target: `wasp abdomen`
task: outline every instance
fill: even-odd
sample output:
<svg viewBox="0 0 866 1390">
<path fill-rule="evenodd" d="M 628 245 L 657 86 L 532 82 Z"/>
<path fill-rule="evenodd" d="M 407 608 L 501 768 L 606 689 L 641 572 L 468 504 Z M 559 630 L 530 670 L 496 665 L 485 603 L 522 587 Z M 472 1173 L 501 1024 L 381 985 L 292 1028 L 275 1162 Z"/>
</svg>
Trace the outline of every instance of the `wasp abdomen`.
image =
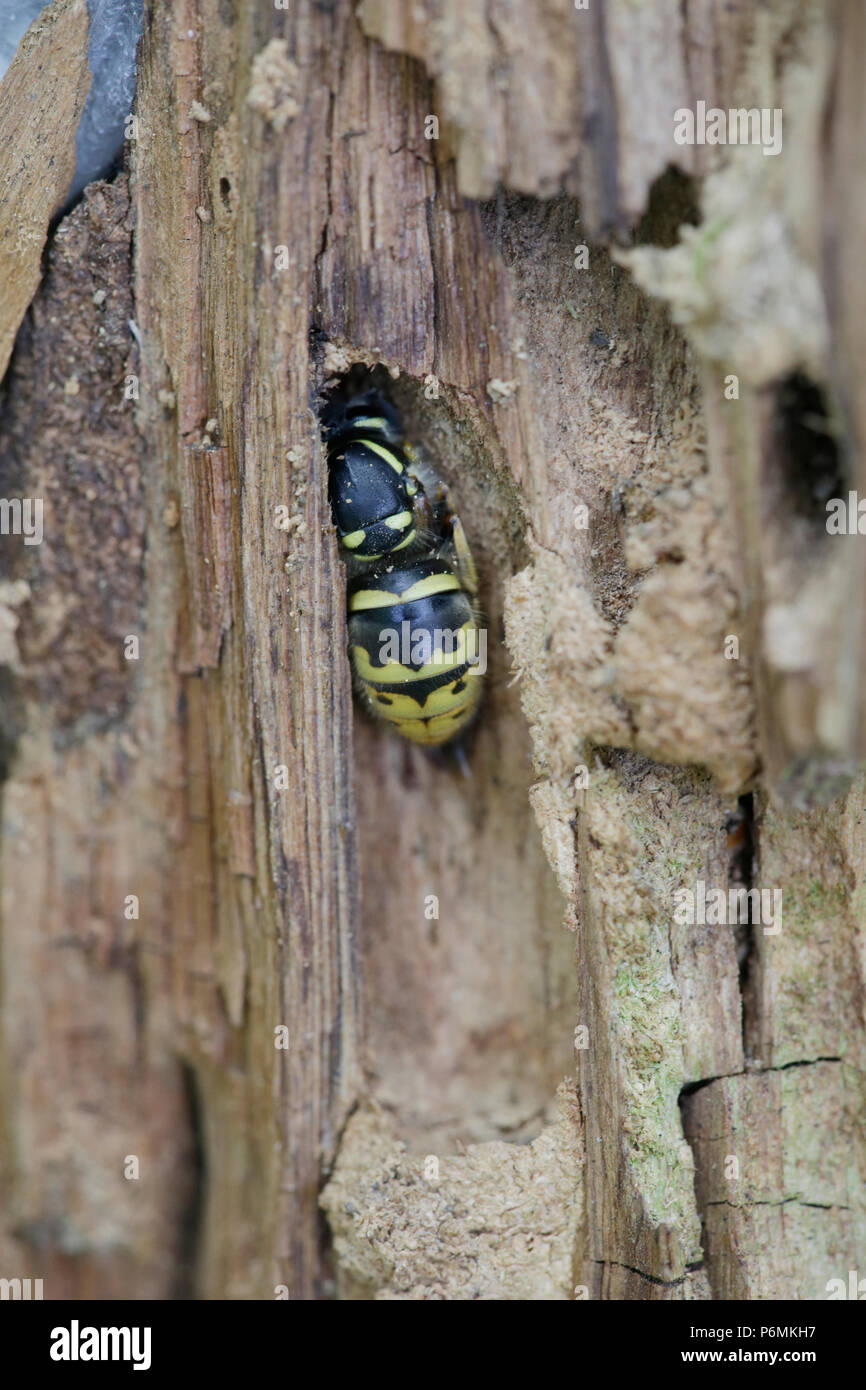
<svg viewBox="0 0 866 1390">
<path fill-rule="evenodd" d="M 366 703 L 399 733 L 419 743 L 433 745 L 445 742 L 463 729 L 474 715 L 481 693 L 481 664 L 479 660 L 479 630 L 472 603 L 449 563 L 429 557 L 356 581 L 349 596 L 349 638 L 352 667 Z"/>
</svg>

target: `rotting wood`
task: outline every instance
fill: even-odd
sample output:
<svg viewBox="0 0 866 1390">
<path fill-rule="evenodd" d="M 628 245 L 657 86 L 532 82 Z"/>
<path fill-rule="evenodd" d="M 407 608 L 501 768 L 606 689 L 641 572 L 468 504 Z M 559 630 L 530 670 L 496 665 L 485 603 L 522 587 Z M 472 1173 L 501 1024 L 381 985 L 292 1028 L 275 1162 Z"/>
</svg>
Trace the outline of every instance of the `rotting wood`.
<svg viewBox="0 0 866 1390">
<path fill-rule="evenodd" d="M 91 80 L 87 62 L 88 14 L 85 0 L 58 0 L 33 20 L 0 84 L 0 342 L 0 380 L 5 372 L 21 322 L 41 278 L 41 260 L 50 221 L 67 196 L 75 168 L 75 135 Z"/>
<path fill-rule="evenodd" d="M 188 1220 L 195 1209 L 196 1141 L 187 1083 L 161 1002 L 167 980 L 169 939 L 148 889 L 141 819 L 154 815 L 154 801 L 140 802 L 142 745 L 136 710 L 138 661 L 124 659 L 127 637 L 138 636 L 147 659 L 142 607 L 144 456 L 126 390 L 137 363 L 129 327 L 131 224 L 126 178 L 91 186 L 83 202 L 60 225 L 50 247 L 45 275 L 17 345 L 0 427 L 0 494 L 44 499 L 44 543 L 30 547 L 19 537 L 3 537 L 2 605 L 13 617 L 3 685 L 2 914 L 3 975 L 0 1106 L 3 1118 L 1 1263 L 4 1272 L 43 1279 L 45 1298 L 188 1297 L 192 1275 Z"/>
<path fill-rule="evenodd" d="M 762 75 L 776 70 L 786 106 L 805 96 L 784 153 L 813 188 L 825 81 L 844 34 L 857 45 L 856 16 L 835 32 L 814 4 L 710 14 L 667 4 L 642 21 L 631 5 L 594 6 L 590 41 L 565 3 L 537 7 L 557 53 L 523 52 L 499 5 L 471 16 L 481 55 L 437 45 L 451 9 L 418 6 L 398 25 L 396 6 L 366 4 L 362 19 L 395 53 L 366 38 L 347 4 L 225 16 L 214 0 L 152 6 L 146 19 L 133 164 L 147 580 L 144 654 L 124 732 L 137 748 L 128 795 L 101 808 L 114 836 L 105 915 L 130 880 L 144 907 L 132 934 L 145 1006 L 141 1032 L 168 1078 L 144 1129 L 170 1176 L 205 1165 L 201 1207 L 190 1206 L 198 1294 L 221 1297 L 326 1296 L 334 1291 L 317 1202 L 324 1183 L 335 1239 L 337 1287 L 348 1297 L 464 1296 L 476 1240 L 468 1226 L 395 1273 L 382 1230 L 371 1253 L 360 1211 L 383 1173 L 405 1229 L 415 1236 L 431 1199 L 423 1165 L 436 1157 L 459 1199 L 478 1162 L 486 1193 L 514 1175 L 530 1141 L 558 1195 L 573 1181 L 573 1205 L 556 1231 L 556 1278 L 524 1261 L 509 1286 L 514 1228 L 501 1224 L 484 1274 L 497 1296 L 648 1298 L 800 1297 L 862 1260 L 862 1189 L 839 1174 L 862 1163 L 862 778 L 830 814 L 791 811 L 756 792 L 754 886 L 787 891 L 781 936 L 672 921 L 675 891 L 731 884 L 725 829 L 749 787 L 779 789 L 787 755 L 773 751 L 783 700 L 765 674 L 763 603 L 792 538 L 747 531 L 737 480 L 787 500 L 786 482 L 759 427 L 775 401 L 774 375 L 759 377 L 763 351 L 782 375 L 800 361 L 813 373 L 854 334 L 839 298 L 811 325 L 803 305 L 823 306 L 816 248 L 831 231 L 817 199 L 806 223 L 787 208 L 770 277 L 763 242 L 741 268 L 792 294 L 753 328 L 717 262 L 726 240 L 692 243 L 708 292 L 687 341 L 665 309 L 678 227 L 696 215 L 668 163 L 703 174 L 710 154 L 665 145 L 667 102 L 776 100 Z M 343 575 L 328 526 L 314 390 L 352 362 L 384 363 L 411 434 L 441 461 L 480 559 L 491 648 L 490 696 L 471 751 L 471 779 L 391 740 L 352 713 L 344 652 Z M 29 824 L 57 824 L 58 811 L 31 809 L 32 744 L 9 739 L 6 847 L 13 856 L 18 809 Z M 102 696 L 82 681 L 70 788 L 103 786 L 104 751 L 85 714 Z M 834 224 L 858 106 L 844 62 L 830 137 Z M 182 1219 L 157 1201 L 147 1212 L 155 1254 L 140 1286 L 166 1292 Z M 573 259 L 589 232 L 632 227 L 648 204 L 629 263 L 644 289 L 595 242 L 584 273 Z M 717 417 L 732 320 L 750 357 L 736 423 Z M 64 644 L 48 623 L 40 653 L 18 587 L 4 591 L 37 680 Z M 89 1151 L 72 1111 L 57 1103 L 58 1144 L 98 1176 L 114 1150 Z M 72 1294 L 110 1280 L 98 1241 L 62 1279 Z M 502 177 L 524 193 L 581 187 L 581 209 L 567 196 L 466 201 Z M 703 191 L 722 205 L 742 175 L 721 150 Z M 769 215 L 780 172 L 757 152 L 755 215 Z M 15 932 L 4 947 L 6 990 L 26 1001 L 31 965 L 15 966 Z M 45 1174 L 34 1154 L 15 1199 L 39 1215 Z M 62 840 L 63 872 L 75 884 L 85 852 L 75 835 Z M 14 673 L 22 725 L 34 712 L 31 668 Z M 16 441 L 14 465 L 39 478 L 41 444 Z M 556 1086 L 576 1065 L 579 1096 L 556 1117 Z M 568 88 L 542 109 L 531 93 L 567 70 Z M 106 1170 L 82 1225 L 93 1230 L 114 1178 Z M 740 1164 L 739 1189 L 723 1187 L 726 1135 Z M 33 602 L 50 614 L 56 580 L 37 574 Z M 427 140 L 424 121 L 441 103 L 442 142 Z M 33 1251 L 46 1230 L 36 1219 L 17 1235 Z M 379 1106 L 390 1116 L 372 1144 L 366 1123 Z M 68 1233 L 49 1228 L 49 1246 L 62 1260 Z M 724 659 L 727 635 L 740 635 L 741 661 Z M 274 1027 L 289 1025 L 289 1051 L 274 1049 Z M 816 1102 L 820 1080 L 834 1097 L 826 1116 Z M 804 1239 L 822 1253 L 805 1277 Z M 571 125 L 574 96 L 593 123 Z M 48 932 L 41 898 L 26 914 Z M 23 1098 L 18 1122 L 25 1127 L 38 1102 Z M 649 102 L 644 140 L 628 143 Z"/>
</svg>

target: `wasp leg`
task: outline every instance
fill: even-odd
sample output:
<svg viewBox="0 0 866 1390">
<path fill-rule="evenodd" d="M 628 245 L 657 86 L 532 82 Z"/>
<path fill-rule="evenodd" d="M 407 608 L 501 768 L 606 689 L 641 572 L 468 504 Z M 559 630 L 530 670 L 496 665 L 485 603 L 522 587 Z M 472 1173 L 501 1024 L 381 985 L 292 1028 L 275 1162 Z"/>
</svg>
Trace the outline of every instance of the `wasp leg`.
<svg viewBox="0 0 866 1390">
<path fill-rule="evenodd" d="M 477 571 L 461 520 L 456 514 L 452 513 L 450 517 L 451 535 L 456 558 L 459 579 L 463 588 L 473 599 L 477 597 L 479 584 Z"/>
<path fill-rule="evenodd" d="M 436 551 L 437 557 L 449 552 L 455 564 L 462 587 L 473 599 L 477 598 L 479 586 L 477 571 L 463 525 L 455 508 L 451 493 L 445 484 L 439 481 L 432 493 L 431 500 L 436 519 L 436 524 L 442 539 Z"/>
<path fill-rule="evenodd" d="M 418 540 L 412 550 L 416 549 L 436 525 L 436 510 L 439 504 L 439 498 L 431 499 L 423 474 L 423 465 L 417 452 L 411 444 L 404 440 L 400 444 L 408 466 L 406 470 L 408 475 L 407 490 L 412 506 Z"/>
</svg>

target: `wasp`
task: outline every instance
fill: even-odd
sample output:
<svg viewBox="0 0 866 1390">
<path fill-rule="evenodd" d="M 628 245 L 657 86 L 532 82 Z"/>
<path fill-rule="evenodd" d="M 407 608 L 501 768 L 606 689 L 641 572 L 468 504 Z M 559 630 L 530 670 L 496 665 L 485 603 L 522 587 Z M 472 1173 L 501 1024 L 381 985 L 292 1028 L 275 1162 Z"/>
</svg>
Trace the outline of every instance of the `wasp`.
<svg viewBox="0 0 866 1390">
<path fill-rule="evenodd" d="M 460 518 L 455 513 L 448 489 L 404 437 L 397 410 L 377 391 L 369 391 L 330 411 L 326 427 L 330 503 L 341 551 L 350 573 L 347 597 L 349 656 L 356 688 L 363 705 L 400 735 L 428 748 L 444 744 L 465 731 L 479 708 L 486 654 L 477 605 L 477 572 Z"/>
</svg>

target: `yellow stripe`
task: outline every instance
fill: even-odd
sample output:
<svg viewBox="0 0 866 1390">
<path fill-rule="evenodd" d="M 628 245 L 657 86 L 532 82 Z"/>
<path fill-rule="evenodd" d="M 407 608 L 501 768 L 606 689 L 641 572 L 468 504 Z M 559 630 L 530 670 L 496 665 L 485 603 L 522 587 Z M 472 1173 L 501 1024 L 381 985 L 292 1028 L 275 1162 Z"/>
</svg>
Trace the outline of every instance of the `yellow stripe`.
<svg viewBox="0 0 866 1390">
<path fill-rule="evenodd" d="M 373 683 L 388 684 L 428 679 L 447 672 L 467 663 L 470 655 L 477 656 L 476 626 L 471 619 L 455 632 L 454 652 L 445 651 L 444 643 L 431 649 L 429 660 L 418 671 L 397 661 L 390 661 L 381 666 L 374 665 L 365 649 L 357 644 L 351 647 L 350 658 L 357 673 L 362 680 Z M 410 654 L 419 633 L 423 633 L 423 629 L 417 629 L 414 637 L 409 638 Z M 481 673 L 471 667 L 469 674 L 476 676 Z M 469 641 L 471 633 L 473 641 Z"/>
<path fill-rule="evenodd" d="M 392 554 L 405 548 L 414 541 L 417 533 L 415 528 L 413 527 L 402 541 L 397 546 L 393 547 L 389 554 Z"/>
<path fill-rule="evenodd" d="M 430 679 L 438 675 L 444 675 L 449 671 L 466 663 L 465 644 L 463 650 L 459 650 L 452 655 L 447 655 L 441 651 L 432 653 L 432 659 L 417 671 L 396 661 L 390 661 L 381 666 L 373 665 L 366 650 L 359 646 L 352 646 L 351 651 L 352 664 L 359 678 L 370 684 L 379 685 L 405 683 Z"/>
<path fill-rule="evenodd" d="M 452 685 L 445 685 L 432 692 L 428 697 L 423 708 L 424 717 L 436 716 L 447 713 L 455 713 L 459 710 L 474 704 L 476 696 L 473 687 L 467 682 L 462 690 L 454 694 Z"/>
<path fill-rule="evenodd" d="M 361 546 L 366 538 L 367 532 L 359 529 L 340 538 L 341 545 L 350 550 L 354 550 Z M 397 530 L 411 520 L 413 515 L 409 512 L 404 512 L 394 517 L 385 519 L 385 523 L 393 530 Z M 403 549 L 413 542 L 417 533 L 414 526 L 402 541 L 387 552 L 390 554 Z M 364 555 L 362 559 L 369 560 L 382 558 L 382 553 L 374 555 Z"/>
<path fill-rule="evenodd" d="M 452 684 L 447 683 L 429 693 L 422 702 L 410 693 L 381 692 L 368 685 L 367 690 L 376 711 L 389 722 L 399 724 L 409 720 L 455 714 L 464 707 L 474 706 L 480 693 L 480 688 L 471 683 L 469 679 L 461 678 L 465 683 L 463 688 L 455 694 Z"/>
<path fill-rule="evenodd" d="M 368 429 L 379 430 L 387 430 L 387 421 L 382 417 L 371 417 L 359 417 L 352 421 L 351 427 L 353 431 Z"/>
<path fill-rule="evenodd" d="M 404 472 L 403 466 L 399 459 L 386 447 L 368 439 L 364 439 L 357 441 L 381 456 L 399 475 Z"/>
<path fill-rule="evenodd" d="M 437 573 L 425 577 L 411 586 L 401 594 L 385 590 L 361 589 L 353 595 L 350 602 L 350 613 L 358 611 L 406 603 L 418 598 L 425 597 L 452 590 L 459 590 L 461 586 L 456 576 L 448 573 Z"/>
<path fill-rule="evenodd" d="M 411 731 L 403 727 L 399 730 L 401 734 L 419 745 L 431 747 L 441 744 L 454 737 L 469 723 L 475 712 L 474 708 L 466 710 L 459 719 L 454 719 L 449 716 L 439 717 L 426 724 L 420 721 Z"/>
<path fill-rule="evenodd" d="M 391 721 L 394 732 L 420 745 L 433 746 L 444 742 L 453 737 L 469 723 L 477 707 L 477 699 L 460 711 L 436 716 L 428 721 L 421 719 L 409 719 L 397 721 Z"/>
<path fill-rule="evenodd" d="M 399 513 L 383 518 L 383 524 L 393 530 L 398 531 L 402 529 L 413 520 L 411 511 L 404 511 Z"/>
</svg>

